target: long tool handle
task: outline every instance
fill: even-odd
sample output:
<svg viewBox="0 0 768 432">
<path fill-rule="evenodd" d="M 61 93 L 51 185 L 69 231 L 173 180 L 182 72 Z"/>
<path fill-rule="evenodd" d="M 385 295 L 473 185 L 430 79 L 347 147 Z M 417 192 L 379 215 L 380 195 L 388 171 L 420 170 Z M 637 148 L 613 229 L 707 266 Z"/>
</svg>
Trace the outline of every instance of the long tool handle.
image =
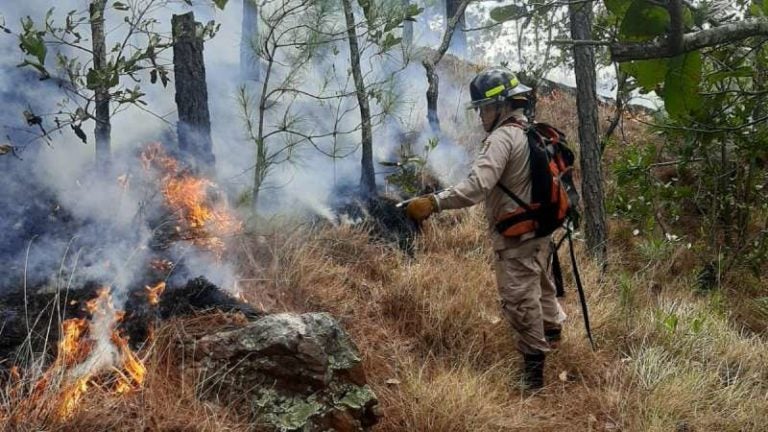
<svg viewBox="0 0 768 432">
<path fill-rule="evenodd" d="M 586 299 L 577 266 L 570 227 L 567 230 L 567 235 L 569 243 L 570 254 L 574 276 L 580 300 L 586 332 L 590 342 L 592 350 L 595 351 L 595 346 L 591 330 Z"/>
</svg>

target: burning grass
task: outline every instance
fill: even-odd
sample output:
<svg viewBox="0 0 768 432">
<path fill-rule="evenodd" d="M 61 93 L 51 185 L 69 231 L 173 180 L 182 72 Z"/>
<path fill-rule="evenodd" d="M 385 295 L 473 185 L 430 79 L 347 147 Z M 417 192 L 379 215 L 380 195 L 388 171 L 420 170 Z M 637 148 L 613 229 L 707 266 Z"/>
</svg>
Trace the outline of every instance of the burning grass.
<svg viewBox="0 0 768 432">
<path fill-rule="evenodd" d="M 0 430 L 27 431 L 49 430 L 54 431 L 125 431 L 148 430 L 231 431 L 254 430 L 249 424 L 224 407 L 199 400 L 195 378 L 183 375 L 173 341 L 179 338 L 188 327 L 199 326 L 200 317 L 191 319 L 170 321 L 157 330 L 155 342 L 138 353 L 129 354 L 135 363 L 126 365 L 119 374 L 116 369 L 104 374 L 93 374 L 86 379 L 82 377 L 69 386 L 42 385 L 39 377 L 18 375 L 7 382 L 0 392 Z M 46 371 L 44 377 L 49 377 L 50 382 L 62 383 L 69 370 L 58 362 Z M 214 315 L 205 318 L 208 329 L 227 321 Z M 140 379 L 142 386 L 122 387 L 125 382 L 136 383 Z"/>
</svg>

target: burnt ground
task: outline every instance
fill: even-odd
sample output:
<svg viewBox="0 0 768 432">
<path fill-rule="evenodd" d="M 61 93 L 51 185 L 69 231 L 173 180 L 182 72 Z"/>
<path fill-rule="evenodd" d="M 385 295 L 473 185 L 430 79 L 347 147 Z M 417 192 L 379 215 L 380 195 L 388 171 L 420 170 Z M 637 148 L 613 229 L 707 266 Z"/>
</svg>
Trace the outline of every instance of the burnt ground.
<svg viewBox="0 0 768 432">
<path fill-rule="evenodd" d="M 33 352 L 54 355 L 59 333 L 60 322 L 73 318 L 91 318 L 85 306 L 86 302 L 96 297 L 102 285 L 94 282 L 90 282 L 79 288 L 57 292 L 49 290 L 30 288 L 26 293 L 21 289 L 11 290 L 0 296 L 0 368 L 7 367 L 21 359 L 23 352 L 20 348 L 31 348 Z M 142 285 L 129 290 L 124 306 L 125 316 L 118 327 L 135 348 L 145 342 L 151 328 L 160 322 L 174 317 L 187 316 L 214 311 L 240 313 L 249 318 L 256 318 L 265 315 L 248 304 L 232 296 L 201 276 L 181 285 L 168 286 L 156 305 L 149 304 L 147 292 Z"/>
</svg>

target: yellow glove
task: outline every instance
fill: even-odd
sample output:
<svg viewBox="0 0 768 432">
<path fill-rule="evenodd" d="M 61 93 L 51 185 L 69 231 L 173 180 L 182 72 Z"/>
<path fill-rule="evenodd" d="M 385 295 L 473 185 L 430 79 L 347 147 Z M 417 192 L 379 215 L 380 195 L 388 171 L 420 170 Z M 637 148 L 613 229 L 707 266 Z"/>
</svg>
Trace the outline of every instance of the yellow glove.
<svg viewBox="0 0 768 432">
<path fill-rule="evenodd" d="M 417 222 L 421 222 L 429 217 L 437 208 L 437 201 L 433 194 L 417 198 L 409 203 L 406 208 L 406 213 L 407 217 Z"/>
</svg>

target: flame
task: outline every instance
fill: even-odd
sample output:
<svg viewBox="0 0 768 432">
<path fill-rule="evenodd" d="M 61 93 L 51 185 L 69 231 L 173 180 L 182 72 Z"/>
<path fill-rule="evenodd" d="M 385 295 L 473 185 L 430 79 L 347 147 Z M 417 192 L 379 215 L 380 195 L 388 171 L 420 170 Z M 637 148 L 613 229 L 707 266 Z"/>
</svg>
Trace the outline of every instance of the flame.
<svg viewBox="0 0 768 432">
<path fill-rule="evenodd" d="M 240 231 L 243 225 L 231 212 L 223 200 L 216 200 L 220 195 L 216 184 L 209 180 L 192 175 L 189 171 L 183 170 L 176 160 L 167 155 L 160 144 L 156 143 L 147 147 L 140 156 L 143 167 L 148 171 L 153 170 L 159 173 L 161 190 L 167 206 L 178 219 L 179 223 L 176 227 L 180 239 L 188 240 L 197 246 L 212 252 L 220 258 L 224 250 L 224 239 Z"/>
<path fill-rule="evenodd" d="M 61 326 L 61 334 L 56 358 L 51 367 L 38 379 L 24 405 L 27 412 L 39 412 L 49 396 L 53 394 L 55 411 L 60 419 L 67 419 L 75 414 L 84 396 L 95 383 L 114 383 L 113 391 L 119 395 L 141 387 L 145 380 L 146 368 L 136 353 L 131 350 L 126 337 L 122 336 L 116 327 L 125 315 L 123 311 L 114 309 L 109 287 L 98 290 L 97 296 L 85 303 L 85 308 L 91 315 L 91 319 L 74 318 L 64 321 Z M 97 340 L 106 334 L 108 340 Z M 109 352 L 118 353 L 113 359 Z M 105 350 L 105 344 L 114 348 Z"/>
<path fill-rule="evenodd" d="M 123 371 L 117 375 L 118 384 L 115 391 L 121 394 L 135 388 L 141 387 L 144 381 L 146 373 L 146 368 L 136 355 L 130 348 L 127 341 L 119 332 L 114 331 L 111 338 L 114 345 L 118 347 L 120 353 Z"/>
<path fill-rule="evenodd" d="M 61 402 L 57 411 L 60 418 L 64 419 L 69 418 L 74 414 L 79 404 L 82 397 L 88 389 L 88 381 L 92 376 L 87 375 L 78 379 L 75 384 L 65 389 L 61 395 Z"/>
<path fill-rule="evenodd" d="M 82 343 L 82 337 L 88 327 L 87 321 L 82 318 L 75 318 L 66 320 L 62 324 L 62 335 L 59 341 L 56 362 L 62 366 L 69 367 L 84 359 L 83 358 L 90 351 L 90 347 Z"/>
<path fill-rule="evenodd" d="M 147 296 L 148 303 L 152 305 L 157 305 L 159 302 L 159 298 L 165 290 L 166 286 L 166 282 L 162 281 L 153 286 L 145 286 L 145 289 L 148 291 Z"/>
</svg>

